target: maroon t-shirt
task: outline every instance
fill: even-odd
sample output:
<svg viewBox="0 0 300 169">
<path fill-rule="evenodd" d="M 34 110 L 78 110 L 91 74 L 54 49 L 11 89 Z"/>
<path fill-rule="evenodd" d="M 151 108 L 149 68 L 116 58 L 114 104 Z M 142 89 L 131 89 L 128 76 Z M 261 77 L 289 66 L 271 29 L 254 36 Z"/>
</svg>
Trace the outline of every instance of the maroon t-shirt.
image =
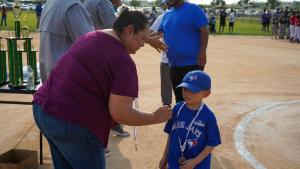
<svg viewBox="0 0 300 169">
<path fill-rule="evenodd" d="M 136 67 L 134 62 L 128 52 L 117 39 L 100 31 L 94 31 L 86 34 L 76 41 L 60 60 L 46 81 L 36 93 L 34 97 L 34 102 L 42 106 L 44 111 L 49 114 L 60 119 L 80 125 L 89 129 L 101 140 L 105 147 L 107 146 L 110 128 L 115 124 L 109 112 L 108 105 L 110 93 L 118 95 L 133 97 L 138 97 L 138 81 Z"/>
</svg>

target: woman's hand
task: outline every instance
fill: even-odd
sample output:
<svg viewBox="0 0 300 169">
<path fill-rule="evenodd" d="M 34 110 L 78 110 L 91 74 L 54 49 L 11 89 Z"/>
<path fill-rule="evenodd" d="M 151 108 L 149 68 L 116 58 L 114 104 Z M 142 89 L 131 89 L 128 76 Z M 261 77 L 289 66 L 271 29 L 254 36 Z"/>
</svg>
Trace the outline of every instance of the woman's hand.
<svg viewBox="0 0 300 169">
<path fill-rule="evenodd" d="M 159 123 L 164 122 L 168 120 L 172 117 L 172 109 L 167 106 L 163 106 L 159 107 L 154 113 L 153 111 L 153 114 L 155 118 L 155 123 Z"/>
</svg>

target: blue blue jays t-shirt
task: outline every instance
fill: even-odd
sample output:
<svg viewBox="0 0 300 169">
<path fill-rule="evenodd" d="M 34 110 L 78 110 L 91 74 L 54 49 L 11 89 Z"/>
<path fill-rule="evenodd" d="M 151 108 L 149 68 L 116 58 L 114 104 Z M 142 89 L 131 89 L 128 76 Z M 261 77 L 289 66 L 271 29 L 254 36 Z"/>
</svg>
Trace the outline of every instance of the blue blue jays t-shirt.
<svg viewBox="0 0 300 169">
<path fill-rule="evenodd" d="M 173 8 L 167 12 L 165 14 L 161 24 L 158 30 L 164 32 L 164 38 L 165 42 L 168 46 L 167 55 L 171 67 L 177 66 L 181 66 L 196 65 L 197 63 L 197 58 L 200 51 L 201 42 L 200 27 L 207 26 L 208 22 L 202 9 L 196 5 L 186 2 L 184 2 L 181 6 L 177 8 Z"/>
<path fill-rule="evenodd" d="M 195 120 L 188 135 L 187 140 L 186 147 L 184 151 L 184 156 L 186 159 L 190 159 L 194 158 L 200 154 L 206 146 L 210 146 L 215 147 L 221 143 L 220 133 L 218 128 L 216 119 L 212 111 L 205 105 Z M 178 160 L 181 156 L 180 145 L 178 137 L 178 133 L 181 140 L 181 144 L 183 145 L 187 134 L 189 125 L 193 119 L 196 115 L 198 110 L 190 110 L 185 104 L 182 109 L 177 119 L 178 112 L 180 108 L 184 102 L 180 102 L 174 106 L 173 111 L 172 117 L 167 123 L 165 127 L 164 131 L 169 134 L 170 139 L 168 157 L 168 163 L 169 169 L 179 169 L 179 165 Z M 209 155 L 199 163 L 194 169 L 209 169 L 211 161 L 211 155 Z"/>
</svg>

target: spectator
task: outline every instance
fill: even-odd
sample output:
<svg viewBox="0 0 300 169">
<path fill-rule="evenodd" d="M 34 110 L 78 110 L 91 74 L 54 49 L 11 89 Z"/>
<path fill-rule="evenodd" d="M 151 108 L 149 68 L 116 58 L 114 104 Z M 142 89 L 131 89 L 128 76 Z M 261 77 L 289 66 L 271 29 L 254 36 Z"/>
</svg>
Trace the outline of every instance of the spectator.
<svg viewBox="0 0 300 169">
<path fill-rule="evenodd" d="M 42 2 L 39 1 L 37 4 L 35 9 L 37 22 L 36 26 L 37 30 L 39 27 L 41 14 L 42 12 Z"/>
<path fill-rule="evenodd" d="M 4 26 L 7 26 L 7 9 L 5 4 L 3 4 L 1 10 L 1 15 L 2 13 L 1 20 L 1 25 L 2 27 L 4 22 Z"/>
<path fill-rule="evenodd" d="M 268 32 L 271 30 L 269 30 L 272 16 L 269 9 L 268 11 L 267 9 L 266 18 L 266 31 Z"/>
<path fill-rule="evenodd" d="M 284 13 L 286 12 L 281 9 L 279 19 L 279 39 L 284 39 L 286 31 L 287 18 L 287 14 Z"/>
<path fill-rule="evenodd" d="M 216 18 L 213 14 L 212 16 L 211 14 L 209 22 L 210 32 L 212 33 L 216 33 L 216 25 L 215 27 L 216 23 Z"/>
<path fill-rule="evenodd" d="M 80 0 L 65 1 L 57 0 L 48 0 L 45 4 L 41 17 L 40 26 L 39 28 L 40 32 L 40 67 L 41 79 L 43 83 L 50 74 L 51 71 L 61 57 L 75 41 L 79 37 L 86 33 L 94 30 L 93 25 L 88 13 L 83 6 Z"/>
<path fill-rule="evenodd" d="M 95 30 L 102 29 L 107 29 L 112 28 L 112 26 L 115 20 L 116 20 L 115 9 L 111 1 L 109 0 L 85 0 L 83 4 L 86 10 L 90 13 Z"/>
<path fill-rule="evenodd" d="M 262 30 L 262 32 L 266 32 L 267 20 L 267 12 L 266 8 L 262 10 L 264 11 L 263 12 L 261 16 L 262 26 L 261 32 Z"/>
<path fill-rule="evenodd" d="M 152 25 L 155 21 L 158 15 L 155 7 L 152 7 L 152 10 L 149 16 L 149 26 L 153 26 Z"/>
<path fill-rule="evenodd" d="M 194 4 L 189 3 L 182 0 L 167 0 L 166 3 L 172 7 L 169 11 L 165 13 L 164 17 L 159 29 L 159 33 L 163 33 L 164 39 L 168 47 L 167 54 L 168 59 L 170 68 L 170 75 L 172 83 L 173 90 L 175 95 L 176 102 L 179 102 L 183 100 L 182 92 L 180 88 L 176 88 L 186 73 L 193 70 L 203 70 L 205 66 L 206 62 L 206 50 L 208 42 L 208 27 L 207 29 L 208 22 L 202 9 L 198 6 Z"/>
<path fill-rule="evenodd" d="M 292 11 L 289 19 L 290 27 L 290 41 L 292 42 L 296 41 L 297 37 L 296 35 L 296 31 L 294 30 L 296 30 L 296 26 L 297 16 L 295 11 Z"/>
<path fill-rule="evenodd" d="M 278 33 L 278 28 L 279 20 L 280 12 L 279 10 L 281 9 L 277 8 L 276 12 L 273 14 L 272 21 L 272 38 L 273 38 L 277 39 Z"/>
<path fill-rule="evenodd" d="M 235 18 L 235 12 L 232 8 L 229 15 L 229 33 L 233 33 L 234 26 L 235 20 L 236 16 Z"/>
<path fill-rule="evenodd" d="M 160 73 L 161 91 L 161 99 L 162 105 L 166 105 L 170 107 L 171 107 L 172 99 L 172 85 L 170 77 L 170 73 L 169 62 L 167 56 L 165 52 L 164 51 L 161 55 L 160 68 Z M 150 29 L 151 32 L 157 32 L 162 21 L 164 14 L 164 12 L 162 15 L 158 16 L 154 23 L 152 25 Z M 170 8 L 167 6 L 166 4 L 167 8 Z"/>
<path fill-rule="evenodd" d="M 222 31 L 223 32 L 224 32 L 224 28 L 226 25 L 226 20 L 227 14 L 225 10 L 225 8 L 223 8 L 220 13 L 219 16 L 220 16 L 220 20 L 219 33 Z"/>
</svg>

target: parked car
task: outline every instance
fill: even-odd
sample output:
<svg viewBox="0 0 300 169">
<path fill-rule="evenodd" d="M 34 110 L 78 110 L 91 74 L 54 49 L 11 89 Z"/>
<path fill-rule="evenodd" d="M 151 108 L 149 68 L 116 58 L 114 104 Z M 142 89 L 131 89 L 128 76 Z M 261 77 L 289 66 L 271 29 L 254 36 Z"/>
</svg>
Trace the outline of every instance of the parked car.
<svg viewBox="0 0 300 169">
<path fill-rule="evenodd" d="M 20 8 L 23 10 L 30 10 L 30 7 L 26 4 L 20 4 Z"/>
</svg>

